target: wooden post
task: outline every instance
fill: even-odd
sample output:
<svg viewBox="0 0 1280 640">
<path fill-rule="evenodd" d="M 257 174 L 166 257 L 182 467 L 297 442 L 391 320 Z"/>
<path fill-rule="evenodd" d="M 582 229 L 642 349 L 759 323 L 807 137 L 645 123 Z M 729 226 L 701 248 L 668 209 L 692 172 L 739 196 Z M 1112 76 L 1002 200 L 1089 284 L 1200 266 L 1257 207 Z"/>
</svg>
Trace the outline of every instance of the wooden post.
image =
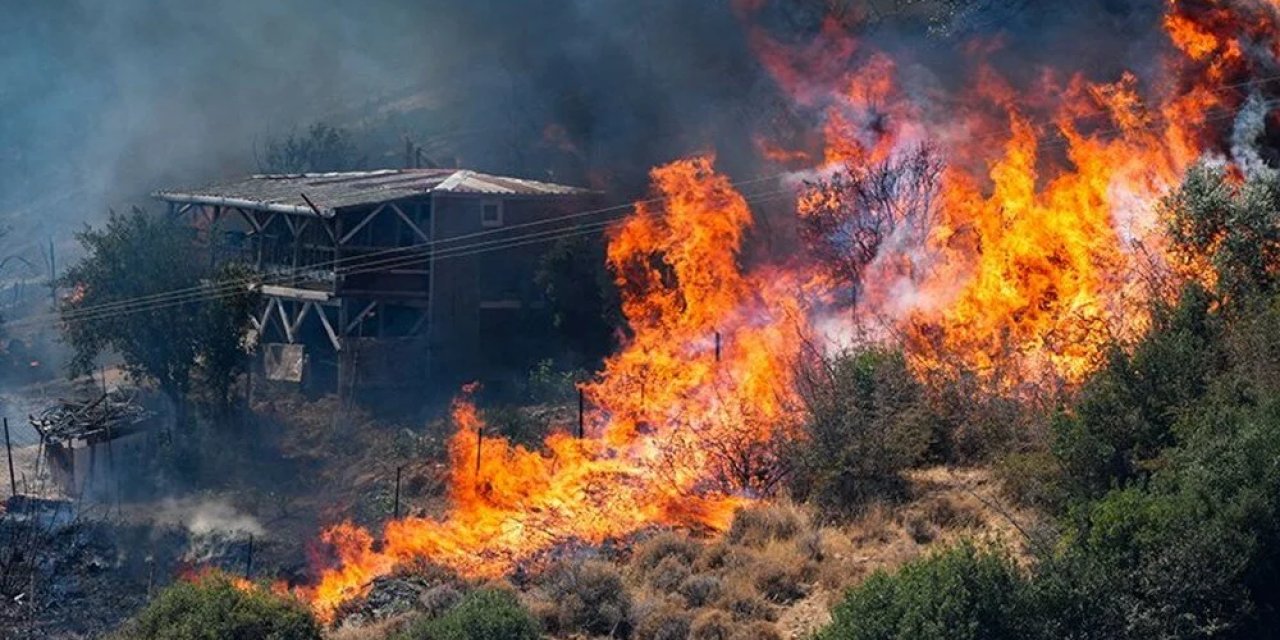
<svg viewBox="0 0 1280 640">
<path fill-rule="evenodd" d="M 16 477 L 14 470 L 14 465 L 12 455 L 8 417 L 4 417 L 3 424 L 8 463 L 8 467 L 11 483 L 11 495 L 16 497 L 17 493 Z"/>
<path fill-rule="evenodd" d="M 394 495 L 394 507 L 393 509 L 394 519 L 399 520 L 400 518 L 400 505 L 401 481 L 403 465 L 396 467 L 396 477 Z"/>
<path fill-rule="evenodd" d="M 580 385 L 577 390 L 578 392 L 578 404 L 577 427 L 577 437 L 580 439 L 584 438 L 585 432 L 585 421 L 584 417 L 585 401 L 583 389 Z"/>
<path fill-rule="evenodd" d="M 478 486 L 479 480 L 479 474 L 481 469 L 482 457 L 483 433 L 483 426 L 477 426 L 477 449 L 475 475 L 475 481 Z"/>
<path fill-rule="evenodd" d="M 251 579 L 253 564 L 254 541 L 254 537 L 251 532 L 248 537 L 245 576 L 246 579 Z"/>
<path fill-rule="evenodd" d="M 715 361 L 718 362 L 721 360 L 721 335 L 719 331 L 715 331 Z"/>
</svg>

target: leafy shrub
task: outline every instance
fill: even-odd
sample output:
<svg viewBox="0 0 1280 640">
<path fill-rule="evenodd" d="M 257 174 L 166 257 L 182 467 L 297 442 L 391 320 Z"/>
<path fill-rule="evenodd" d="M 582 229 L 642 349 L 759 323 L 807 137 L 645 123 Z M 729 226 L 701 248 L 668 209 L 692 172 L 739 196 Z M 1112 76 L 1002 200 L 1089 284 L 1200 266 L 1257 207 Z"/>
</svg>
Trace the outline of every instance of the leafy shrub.
<svg viewBox="0 0 1280 640">
<path fill-rule="evenodd" d="M 740 621 L 765 620 L 771 622 L 777 619 L 777 611 L 749 585 L 733 583 L 727 585 L 717 603 L 718 607 L 730 613 L 735 620 Z"/>
<path fill-rule="evenodd" d="M 775 603 L 786 604 L 805 597 L 809 592 L 808 584 L 817 567 L 808 563 L 793 549 L 775 546 L 759 555 L 755 564 L 751 570 L 754 586 L 765 598 Z"/>
<path fill-rule="evenodd" d="M 845 353 L 811 367 L 799 389 L 806 406 L 805 437 L 794 442 L 787 457 L 792 467 L 791 490 L 799 500 L 811 499 L 830 509 L 848 511 L 860 509 L 871 497 L 899 494 L 904 489 L 900 471 L 920 462 L 929 444 L 934 420 L 919 384 L 907 368 L 904 356 L 895 352 L 870 350 Z"/>
<path fill-rule="evenodd" d="M 1147 470 L 1164 449 L 1174 444 L 1173 426 L 1182 410 L 1206 396 L 1211 378 L 1225 366 L 1218 344 L 1222 329 L 1210 312 L 1213 302 L 1203 289 L 1191 286 L 1173 308 L 1156 307 L 1152 333 L 1129 353 L 1116 348 L 1105 367 L 1086 382 L 1072 416 L 1063 416 L 1056 422 L 1054 452 L 1061 465 L 1068 492 L 1077 498 L 1097 498 L 1114 486 L 1147 476 Z"/>
<path fill-rule="evenodd" d="M 438 618 L 420 620 L 414 624 L 401 636 L 402 640 L 539 640 L 538 626 L 532 617 L 519 603 L 513 594 L 502 589 L 483 588 L 469 593 L 454 607 Z"/>
<path fill-rule="evenodd" d="M 261 638 L 271 640 L 317 640 L 321 637 L 319 625 L 306 606 L 291 598 L 278 596 L 257 588 L 241 589 L 225 574 L 213 574 L 192 582 L 180 582 L 166 589 L 116 635 L 121 640 L 203 640 L 209 638 Z"/>
<path fill-rule="evenodd" d="M 1055 512 L 1065 505 L 1067 497 L 1063 485 L 1062 471 L 1057 458 L 1051 452 L 1045 451 L 1012 452 L 996 463 L 994 470 L 995 475 L 1005 492 L 1020 504 Z"/>
<path fill-rule="evenodd" d="M 1002 555 L 980 552 L 971 545 L 965 544 L 905 566 L 894 576 L 880 571 L 849 592 L 834 609 L 832 623 L 817 636 L 819 640 L 928 639 L 984 639 L 1021 638 L 1019 611 L 1025 583 L 1010 561 Z"/>
<path fill-rule="evenodd" d="M 549 570 L 542 586 L 554 608 L 551 614 L 554 625 L 561 632 L 580 632 L 596 635 L 608 635 L 626 632 L 632 605 L 630 596 L 618 570 L 610 563 L 598 561 L 588 561 L 579 563 L 563 563 Z"/>
</svg>

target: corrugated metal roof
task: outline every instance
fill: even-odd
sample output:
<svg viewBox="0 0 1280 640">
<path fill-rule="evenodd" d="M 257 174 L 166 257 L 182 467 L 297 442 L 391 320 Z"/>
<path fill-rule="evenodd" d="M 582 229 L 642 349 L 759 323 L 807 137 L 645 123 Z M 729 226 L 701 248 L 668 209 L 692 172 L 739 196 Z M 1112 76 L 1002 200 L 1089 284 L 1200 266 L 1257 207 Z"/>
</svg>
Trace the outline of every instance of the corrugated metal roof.
<svg viewBox="0 0 1280 640">
<path fill-rule="evenodd" d="M 274 175 L 253 175 L 238 180 L 193 188 L 166 189 L 154 192 L 153 197 L 170 202 L 223 205 L 300 214 L 315 214 L 303 194 L 326 216 L 331 216 L 340 209 L 393 201 L 431 193 L 467 194 L 518 197 L 571 196 L 592 193 L 587 190 L 563 185 L 456 169 L 404 169 L 355 172 Z"/>
</svg>

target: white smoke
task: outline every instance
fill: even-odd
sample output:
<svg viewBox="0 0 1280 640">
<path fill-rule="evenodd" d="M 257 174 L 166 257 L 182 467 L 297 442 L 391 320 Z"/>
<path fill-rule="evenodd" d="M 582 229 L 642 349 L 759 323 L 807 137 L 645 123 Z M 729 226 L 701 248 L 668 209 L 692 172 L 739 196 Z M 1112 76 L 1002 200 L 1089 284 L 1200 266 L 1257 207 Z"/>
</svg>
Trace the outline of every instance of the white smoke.
<svg viewBox="0 0 1280 640">
<path fill-rule="evenodd" d="M 1231 154 L 1236 164 L 1245 175 L 1251 178 L 1259 178 L 1273 175 L 1276 170 L 1270 167 L 1261 155 L 1258 145 L 1265 132 L 1267 116 L 1273 104 L 1254 90 L 1249 96 L 1236 115 L 1231 136 Z"/>
<path fill-rule="evenodd" d="M 170 499 L 164 502 L 160 510 L 159 520 L 166 523 L 183 527 L 192 535 L 198 537 L 222 534 L 240 536 L 252 535 L 256 537 L 265 536 L 266 530 L 257 519 L 238 510 L 226 500 L 215 499 L 205 500 L 192 504 Z"/>
</svg>

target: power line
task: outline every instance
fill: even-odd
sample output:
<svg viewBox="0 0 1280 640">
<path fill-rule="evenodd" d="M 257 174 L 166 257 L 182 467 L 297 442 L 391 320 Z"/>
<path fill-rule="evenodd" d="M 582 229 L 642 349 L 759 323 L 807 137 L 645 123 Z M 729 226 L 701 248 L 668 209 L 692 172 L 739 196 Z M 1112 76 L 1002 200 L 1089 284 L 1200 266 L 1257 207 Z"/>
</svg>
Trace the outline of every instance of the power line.
<svg viewBox="0 0 1280 640">
<path fill-rule="evenodd" d="M 624 218 L 612 219 L 484 242 L 479 242 L 443 249 L 433 254 L 395 258 L 358 265 L 341 274 L 348 275 L 377 272 L 430 260 L 437 261 L 468 256 L 595 233 Z M 110 309 L 96 309 L 92 312 L 72 317 L 72 321 L 89 321 L 152 311 L 194 302 L 219 299 L 236 295 L 246 287 L 256 284 L 256 281 L 235 281 L 228 284 L 189 289 L 184 295 L 152 300 L 144 303 Z M 742 196 L 749 202 L 789 193 L 789 188 Z M 10 328 L 26 328 L 37 323 L 42 318 L 30 317 L 11 324 Z M 48 314 L 53 318 L 58 318 L 57 314 Z M 264 287 L 274 284 L 264 282 Z"/>
<path fill-rule="evenodd" d="M 610 212 L 627 210 L 639 204 L 650 204 L 665 201 L 667 197 L 659 196 L 646 199 L 513 225 L 445 238 L 388 248 L 355 256 L 298 266 L 287 270 L 272 272 L 272 277 L 287 278 L 318 270 L 339 270 L 344 263 L 355 262 L 363 266 L 370 263 L 369 258 L 377 256 L 389 256 L 423 250 L 439 244 L 449 244 L 484 236 L 509 233 L 513 230 L 536 227 Z M 90 313 L 100 310 L 130 306 L 136 303 L 163 299 L 186 293 L 208 291 L 206 286 L 194 286 L 181 289 L 176 289 L 77 309 L 69 317 L 82 313 Z M 735 187 L 771 180 L 787 176 L 787 172 L 731 183 Z M 257 281 L 257 277 L 243 279 L 242 285 L 252 284 Z M 414 260 L 422 259 L 415 255 Z"/>
</svg>

